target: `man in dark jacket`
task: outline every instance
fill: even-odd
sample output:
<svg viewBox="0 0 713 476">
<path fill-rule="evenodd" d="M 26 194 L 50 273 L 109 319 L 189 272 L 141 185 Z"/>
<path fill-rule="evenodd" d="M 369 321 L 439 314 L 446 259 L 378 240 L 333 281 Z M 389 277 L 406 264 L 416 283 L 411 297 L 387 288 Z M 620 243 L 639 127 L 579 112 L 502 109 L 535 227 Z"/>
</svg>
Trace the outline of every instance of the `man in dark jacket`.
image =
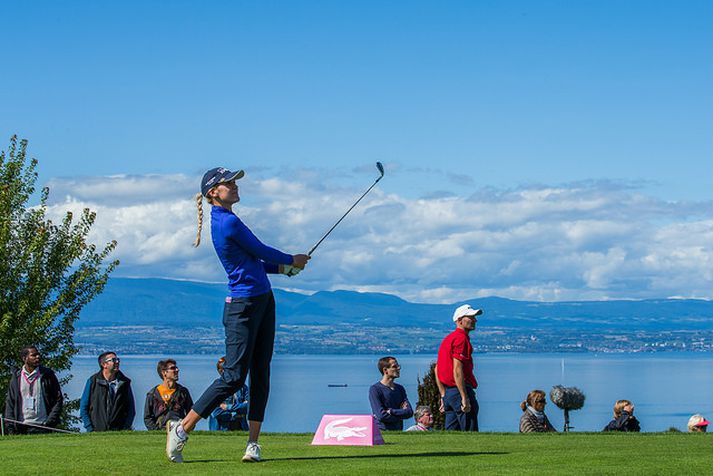
<svg viewBox="0 0 713 476">
<path fill-rule="evenodd" d="M 120 360 L 114 352 L 104 352 L 98 358 L 99 365 L 101 370 L 88 379 L 80 402 L 80 413 L 86 432 L 98 431 L 130 430 L 135 416 L 135 405 L 133 393 L 131 387 L 131 380 L 119 370 Z"/>
<path fill-rule="evenodd" d="M 4 417 L 22 423 L 6 422 L 6 428 L 9 434 L 45 433 L 50 431 L 33 425 L 49 427 L 56 427 L 59 423 L 60 416 L 63 405 L 63 397 L 59 382 L 54 372 L 50 369 L 40 365 L 41 355 L 35 346 L 29 346 L 21 349 L 20 356 L 23 362 L 22 368 L 13 371 L 7 394 Z"/>
<path fill-rule="evenodd" d="M 157 430 L 164 429 L 167 421 L 172 420 L 182 420 L 193 406 L 193 400 L 187 388 L 179 384 L 179 369 L 175 360 L 171 359 L 158 361 L 157 372 L 164 382 L 153 388 L 147 393 L 144 410 L 144 422 L 148 430 Z"/>
</svg>

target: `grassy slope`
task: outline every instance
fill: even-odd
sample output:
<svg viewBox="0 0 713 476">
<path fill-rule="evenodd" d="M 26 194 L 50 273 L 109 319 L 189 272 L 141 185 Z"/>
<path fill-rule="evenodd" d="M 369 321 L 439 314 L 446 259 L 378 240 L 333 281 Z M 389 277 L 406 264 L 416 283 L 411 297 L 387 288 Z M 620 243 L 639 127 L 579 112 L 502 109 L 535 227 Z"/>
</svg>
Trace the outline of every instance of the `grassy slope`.
<svg viewBox="0 0 713 476">
<path fill-rule="evenodd" d="M 248 464 L 239 462 L 244 449 L 245 434 L 194 433 L 184 452 L 186 463 L 179 465 L 169 463 L 164 456 L 165 435 L 155 432 L 129 433 L 0 437 L 0 474 L 161 474 L 168 469 L 177 474 L 368 474 L 594 474 L 659 474 L 710 473 L 712 464 L 712 437 L 705 434 L 585 434 L 581 433 L 545 435 L 490 434 L 385 434 L 386 445 L 373 447 L 310 447 L 311 435 L 265 434 L 262 439 L 264 463 Z"/>
</svg>

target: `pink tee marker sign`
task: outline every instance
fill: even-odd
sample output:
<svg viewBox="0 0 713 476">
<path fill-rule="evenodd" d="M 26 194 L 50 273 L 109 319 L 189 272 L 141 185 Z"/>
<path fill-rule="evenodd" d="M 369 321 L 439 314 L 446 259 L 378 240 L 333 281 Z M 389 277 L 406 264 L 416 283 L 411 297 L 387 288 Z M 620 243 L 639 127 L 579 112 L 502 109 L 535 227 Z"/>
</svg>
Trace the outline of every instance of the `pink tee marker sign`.
<svg viewBox="0 0 713 476">
<path fill-rule="evenodd" d="M 374 419 L 371 415 L 323 415 L 319 426 L 312 441 L 312 445 L 334 445 L 367 446 L 379 445 L 384 444 L 384 441 Z"/>
</svg>

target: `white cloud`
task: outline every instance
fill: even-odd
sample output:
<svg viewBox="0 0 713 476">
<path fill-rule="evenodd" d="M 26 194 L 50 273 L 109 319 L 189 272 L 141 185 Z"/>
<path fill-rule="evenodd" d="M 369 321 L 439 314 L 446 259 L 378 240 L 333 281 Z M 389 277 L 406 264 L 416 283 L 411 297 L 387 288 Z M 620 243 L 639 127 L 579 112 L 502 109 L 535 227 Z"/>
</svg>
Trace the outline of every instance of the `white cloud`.
<svg viewBox="0 0 713 476">
<path fill-rule="evenodd" d="M 117 202 L 123 205 L 148 203 L 158 200 L 188 196 L 197 192 L 197 180 L 191 180 L 187 176 L 178 174 L 170 175 L 118 175 L 103 177 L 58 178 L 50 180 L 47 184 L 54 197 L 63 197 L 67 199 L 84 200 L 96 200 L 96 197 L 101 197 L 102 202 Z"/>
<path fill-rule="evenodd" d="M 480 188 L 465 198 L 451 194 L 414 199 L 387 192 L 385 183 L 374 189 L 317 250 L 307 270 L 296 278 L 273 276 L 275 286 L 310 291 L 326 289 L 350 289 L 388 292 L 421 302 L 447 302 L 488 295 L 537 300 L 601 299 L 694 296 L 713 298 L 713 207 L 710 203 L 666 202 L 638 193 L 636 189 L 610 182 L 588 182 L 554 186 L 533 186 L 510 190 Z M 57 220 L 67 210 L 79 211 L 86 206 L 98 212 L 91 240 L 103 244 L 115 238 L 119 243 L 116 254 L 122 262 L 116 275 L 155 276 L 223 282 L 224 274 L 210 243 L 209 206 L 205 206 L 203 245 L 197 249 L 190 247 L 196 233 L 196 205 L 192 198 L 200 177 L 151 175 L 56 179 L 49 183 L 54 200 L 47 211 Z M 289 253 L 306 252 L 349 207 L 364 189 L 344 187 L 345 177 L 299 170 L 293 174 L 262 179 L 259 172 L 238 182 L 242 200 L 234 210 L 262 241 Z"/>
</svg>

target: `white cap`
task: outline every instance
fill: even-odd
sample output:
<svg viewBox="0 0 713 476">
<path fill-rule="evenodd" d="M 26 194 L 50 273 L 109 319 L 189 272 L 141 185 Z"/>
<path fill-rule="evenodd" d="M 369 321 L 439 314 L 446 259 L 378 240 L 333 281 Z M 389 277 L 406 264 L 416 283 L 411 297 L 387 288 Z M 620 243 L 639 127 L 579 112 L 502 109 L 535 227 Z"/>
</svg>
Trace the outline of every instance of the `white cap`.
<svg viewBox="0 0 713 476">
<path fill-rule="evenodd" d="M 473 309 L 469 304 L 465 304 L 458 307 L 455 311 L 453 315 L 453 321 L 455 322 L 461 317 L 469 316 L 471 317 L 480 315 L 484 312 L 480 309 Z"/>
</svg>

